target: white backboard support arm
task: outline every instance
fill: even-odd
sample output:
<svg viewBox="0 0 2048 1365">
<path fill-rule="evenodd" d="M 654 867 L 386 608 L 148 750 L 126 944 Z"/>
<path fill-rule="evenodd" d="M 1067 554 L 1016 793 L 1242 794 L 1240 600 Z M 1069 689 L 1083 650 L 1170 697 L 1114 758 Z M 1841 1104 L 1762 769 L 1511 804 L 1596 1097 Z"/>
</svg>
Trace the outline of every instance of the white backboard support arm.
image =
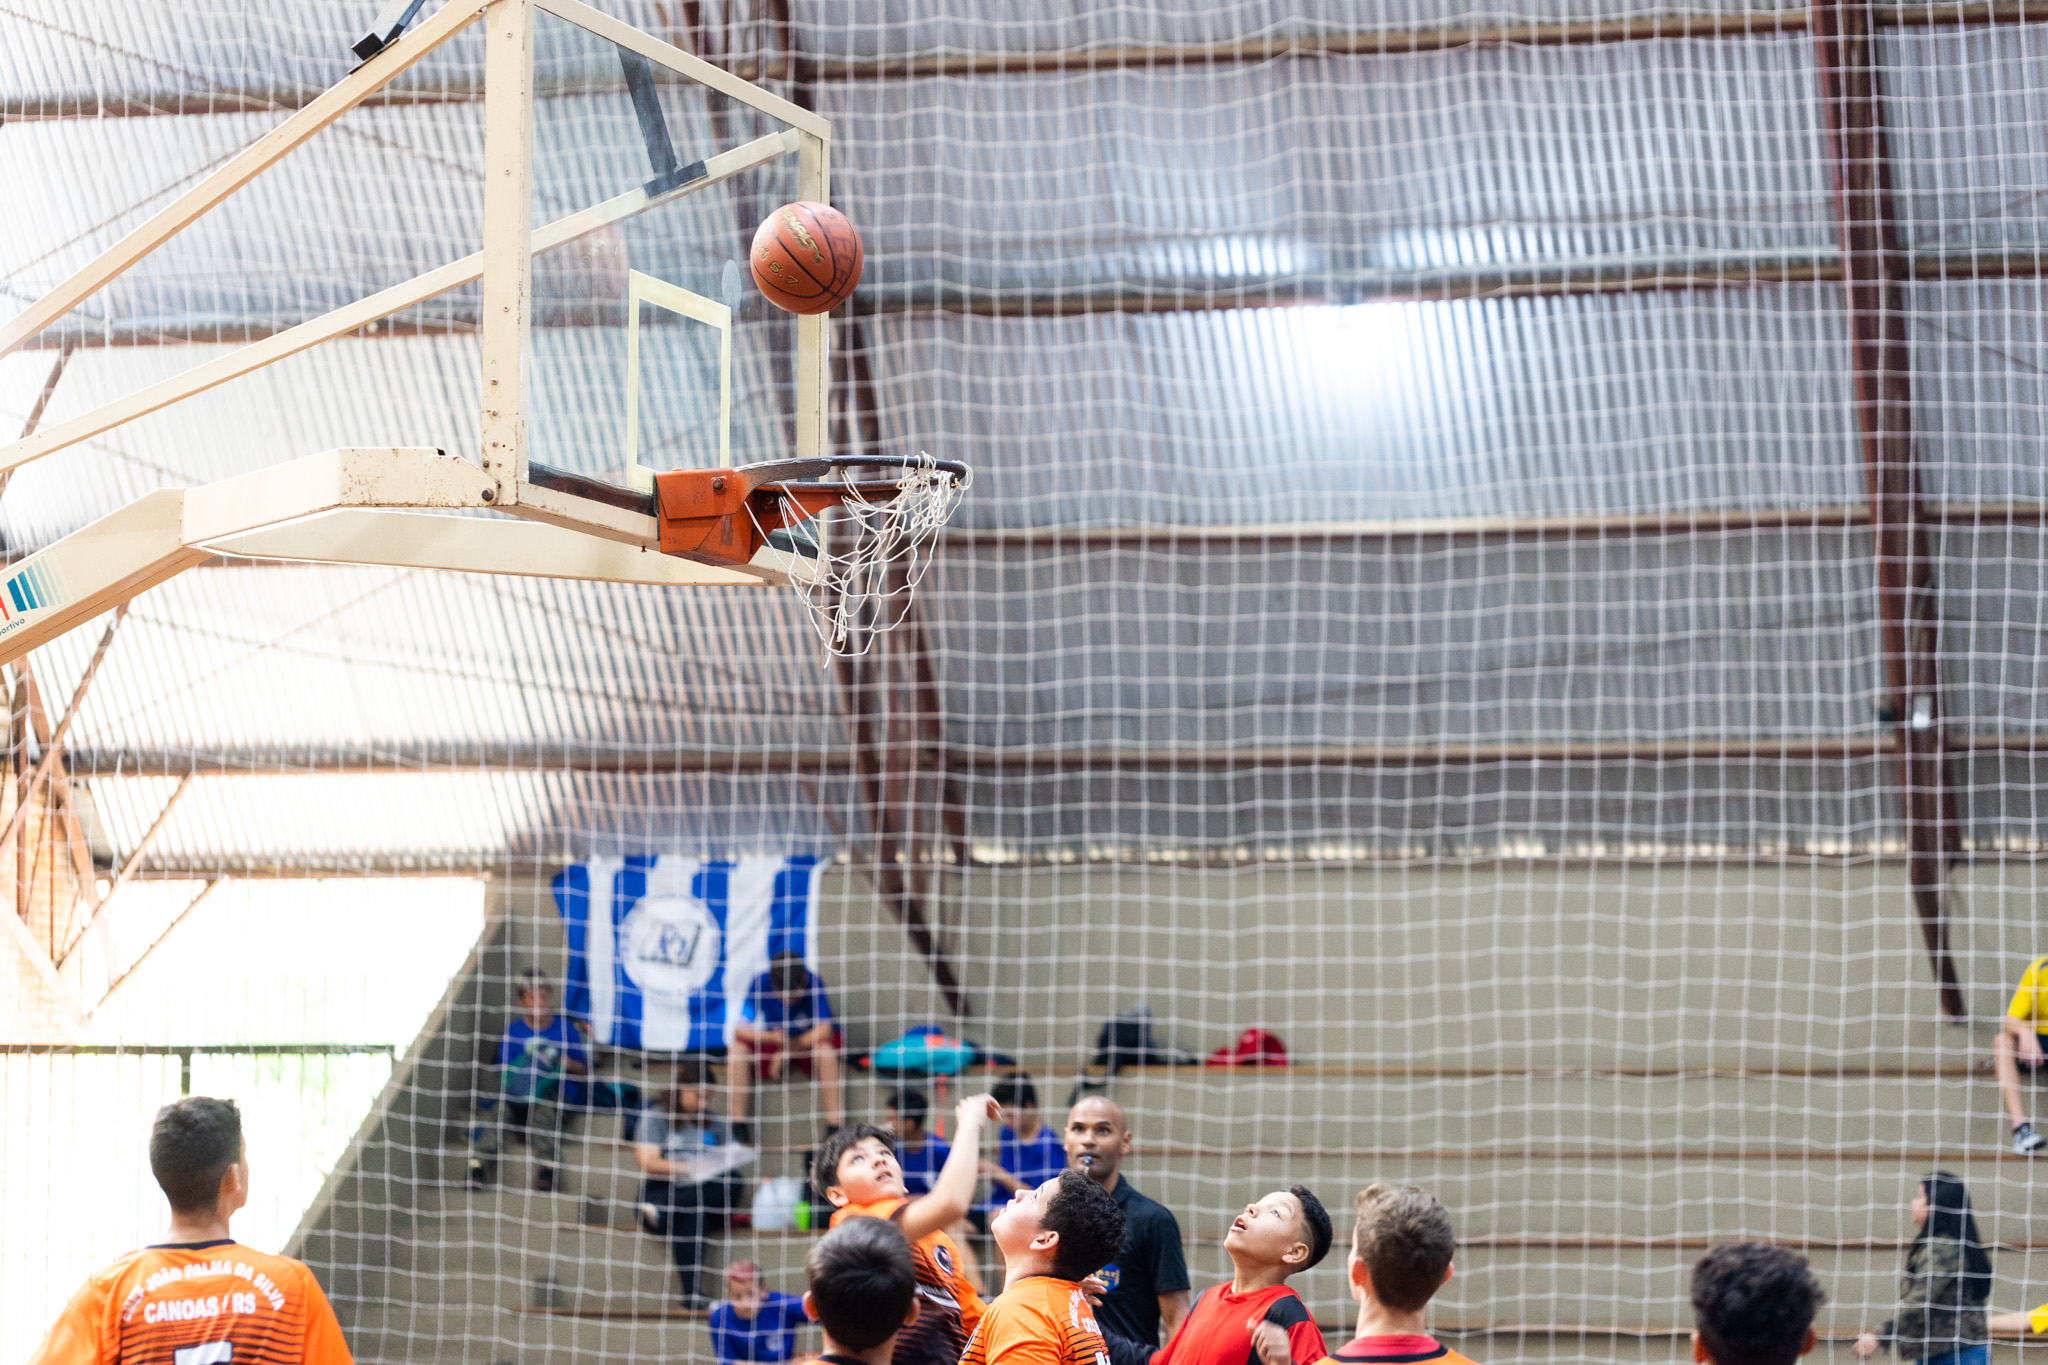
<svg viewBox="0 0 2048 1365">
<path fill-rule="evenodd" d="M 297 147 L 411 68 L 473 20 L 485 0 L 449 0 L 430 18 L 313 100 L 129 233 L 17 316 L 0 325 L 0 355 L 5 355 L 46 328 Z"/>
<path fill-rule="evenodd" d="M 9 567 L 0 579 L 0 663 L 7 663 L 158 584 L 217 555 L 311 563 L 346 563 L 539 577 L 607 580 L 673 586 L 778 586 L 807 571 L 810 561 L 767 550 L 744 568 L 714 568 L 554 527 L 493 517 L 447 515 L 455 509 L 484 509 L 494 485 L 476 465 L 436 450 L 405 448 L 343 448 L 192 489 L 157 489 Z"/>
</svg>

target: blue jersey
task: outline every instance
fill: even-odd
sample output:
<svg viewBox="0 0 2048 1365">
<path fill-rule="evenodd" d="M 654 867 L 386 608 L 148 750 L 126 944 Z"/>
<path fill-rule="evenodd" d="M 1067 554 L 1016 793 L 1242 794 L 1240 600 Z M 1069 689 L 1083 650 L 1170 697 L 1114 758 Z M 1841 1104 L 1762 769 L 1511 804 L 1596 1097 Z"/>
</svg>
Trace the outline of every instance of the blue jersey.
<svg viewBox="0 0 2048 1365">
<path fill-rule="evenodd" d="M 997 1165 L 1030 1188 L 1034 1188 L 1057 1175 L 1067 1164 L 1063 1145 L 1051 1127 L 1042 1123 L 1037 1133 L 1030 1141 L 1021 1140 L 1008 1126 L 1001 1129 Z M 990 1211 L 1009 1202 L 1010 1190 L 991 1181 L 985 1200 L 979 1207 Z"/>
<path fill-rule="evenodd" d="M 787 1003 L 775 989 L 772 975 L 764 971 L 753 980 L 741 1011 L 740 1020 L 753 1027 L 783 1031 L 796 1036 L 819 1024 L 831 1024 L 834 1018 L 822 979 L 807 971 L 807 984 L 804 992 L 794 1004 Z"/>
<path fill-rule="evenodd" d="M 720 1302 L 712 1308 L 708 1320 L 714 1355 L 720 1365 L 731 1365 L 735 1362 L 768 1362 L 774 1365 L 794 1360 L 796 1331 L 806 1320 L 800 1296 L 773 1291 L 765 1292 L 758 1313 L 751 1321 L 741 1318 L 731 1302 Z"/>
<path fill-rule="evenodd" d="M 906 1191 L 911 1196 L 929 1194 L 931 1183 L 952 1152 L 949 1144 L 927 1134 L 920 1148 L 913 1152 L 899 1139 L 895 1145 Z"/>
<path fill-rule="evenodd" d="M 587 1054 L 574 1027 L 559 1013 L 543 1030 L 534 1030 L 523 1015 L 513 1018 L 502 1037 L 498 1056 L 501 1094 L 513 1101 L 523 1103 L 535 1099 L 548 1084 L 565 1080 L 564 1063 L 571 1059 L 587 1066 Z"/>
</svg>

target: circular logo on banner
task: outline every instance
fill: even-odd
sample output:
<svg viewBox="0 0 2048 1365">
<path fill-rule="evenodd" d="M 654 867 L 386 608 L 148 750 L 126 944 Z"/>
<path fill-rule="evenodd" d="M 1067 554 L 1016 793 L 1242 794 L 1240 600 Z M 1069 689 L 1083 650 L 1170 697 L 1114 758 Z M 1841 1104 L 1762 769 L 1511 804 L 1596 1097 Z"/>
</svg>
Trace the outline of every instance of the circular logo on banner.
<svg viewBox="0 0 2048 1365">
<path fill-rule="evenodd" d="M 620 929 L 621 964 L 628 978 L 646 994 L 685 999 L 706 987 L 720 959 L 721 937 L 719 927 L 706 906 L 694 897 L 658 895 L 641 898 L 628 914 Z"/>
</svg>

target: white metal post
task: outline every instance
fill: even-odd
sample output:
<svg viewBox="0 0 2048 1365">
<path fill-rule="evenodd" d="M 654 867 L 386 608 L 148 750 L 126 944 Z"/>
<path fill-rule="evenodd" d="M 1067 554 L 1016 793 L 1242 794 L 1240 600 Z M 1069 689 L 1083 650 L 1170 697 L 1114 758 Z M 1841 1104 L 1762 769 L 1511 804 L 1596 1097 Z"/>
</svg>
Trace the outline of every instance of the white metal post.
<svg viewBox="0 0 2048 1365">
<path fill-rule="evenodd" d="M 482 465 L 496 483 L 494 505 L 510 506 L 527 467 L 522 378 L 530 320 L 534 12 L 530 0 L 491 0 L 483 18 L 486 36 L 485 145 L 486 181 L 483 199 L 482 354 Z"/>
<path fill-rule="evenodd" d="M 797 351 L 794 369 L 796 458 L 818 458 L 826 454 L 829 390 L 829 314 L 815 314 L 797 319 Z M 802 200 L 829 204 L 830 166 L 830 144 L 827 138 L 807 131 L 802 134 L 799 162 L 798 193 Z"/>
</svg>

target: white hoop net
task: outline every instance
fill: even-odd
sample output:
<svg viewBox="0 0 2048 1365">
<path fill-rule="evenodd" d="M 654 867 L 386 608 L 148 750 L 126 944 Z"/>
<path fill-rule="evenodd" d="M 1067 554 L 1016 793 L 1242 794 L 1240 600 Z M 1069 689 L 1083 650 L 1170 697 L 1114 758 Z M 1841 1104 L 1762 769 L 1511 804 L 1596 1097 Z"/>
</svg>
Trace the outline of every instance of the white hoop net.
<svg viewBox="0 0 2048 1365">
<path fill-rule="evenodd" d="M 799 551 L 816 554 L 815 575 L 792 575 L 791 581 L 816 629 L 828 657 L 857 657 L 866 654 L 878 637 L 898 625 L 932 562 L 931 547 L 972 482 L 971 470 L 963 476 L 941 466 L 922 450 L 915 463 L 903 467 L 893 496 L 878 499 L 860 491 L 850 492 L 828 520 L 799 522 L 792 531 Z"/>
</svg>

